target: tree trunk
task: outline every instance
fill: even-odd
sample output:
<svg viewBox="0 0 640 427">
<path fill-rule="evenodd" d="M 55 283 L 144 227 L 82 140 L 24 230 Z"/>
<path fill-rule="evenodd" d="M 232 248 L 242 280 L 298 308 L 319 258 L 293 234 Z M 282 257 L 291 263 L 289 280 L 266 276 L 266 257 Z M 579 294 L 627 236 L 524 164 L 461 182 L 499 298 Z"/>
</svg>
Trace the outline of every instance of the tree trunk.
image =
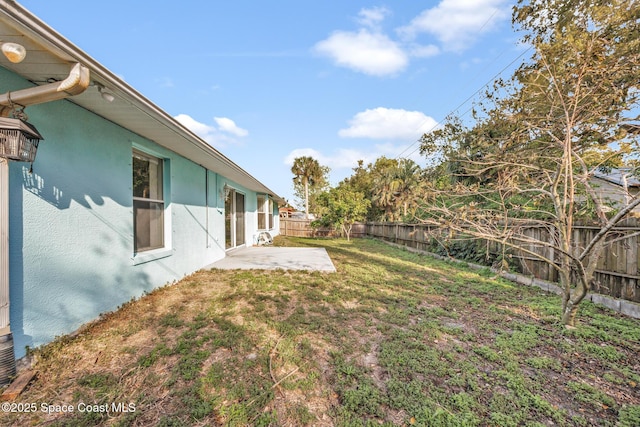
<svg viewBox="0 0 640 427">
<path fill-rule="evenodd" d="M 559 279 L 561 287 L 563 292 L 562 299 L 562 308 L 563 314 L 566 310 L 570 303 L 571 297 L 571 284 L 570 269 L 564 264 L 562 269 L 558 272 L 559 274 Z"/>
<path fill-rule="evenodd" d="M 304 178 L 305 196 L 305 219 L 309 220 L 309 194 L 308 183 L 308 179 Z"/>
<path fill-rule="evenodd" d="M 352 227 L 352 225 L 349 225 L 347 226 L 344 225 L 342 226 L 347 238 L 347 241 L 350 241 L 350 235 Z"/>
<path fill-rule="evenodd" d="M 565 326 L 575 327 L 575 320 L 579 305 L 587 295 L 590 288 L 590 284 L 593 278 L 593 274 L 589 268 L 581 272 L 577 278 L 578 282 L 573 290 L 573 294 L 571 291 L 572 289 L 570 285 L 565 288 L 565 294 L 563 300 L 563 306 L 562 321 Z"/>
<path fill-rule="evenodd" d="M 573 304 L 570 298 L 568 302 L 563 309 L 562 319 L 562 323 L 566 326 L 575 327 L 575 321 L 578 310 L 578 304 Z"/>
</svg>

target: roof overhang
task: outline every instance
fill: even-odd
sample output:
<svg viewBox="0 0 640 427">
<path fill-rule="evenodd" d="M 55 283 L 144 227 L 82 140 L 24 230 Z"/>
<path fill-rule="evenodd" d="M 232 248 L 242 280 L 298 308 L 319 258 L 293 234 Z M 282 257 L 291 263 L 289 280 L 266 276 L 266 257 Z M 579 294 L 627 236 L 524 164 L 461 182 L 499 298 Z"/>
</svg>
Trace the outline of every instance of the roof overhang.
<svg viewBox="0 0 640 427">
<path fill-rule="evenodd" d="M 613 168 L 610 172 L 595 171 L 593 177 L 616 185 L 622 187 L 626 186 L 628 188 L 640 188 L 640 180 L 634 176 L 631 169 L 619 168 Z"/>
<path fill-rule="evenodd" d="M 91 81 L 105 87 L 115 96 L 114 102 L 105 102 L 98 90 L 87 90 L 80 94 L 67 99 L 72 102 L 110 121 L 166 148 L 253 191 L 270 195 L 279 203 L 285 203 L 285 200 L 191 131 L 132 87 L 16 2 L 9 0 L 0 0 L 0 41 L 19 43 L 27 49 L 28 55 L 23 62 L 16 64 L 10 62 L 0 55 L 0 66 L 10 70 L 30 81 L 35 85 L 42 85 L 66 79 L 73 64 L 79 63 L 90 69 Z"/>
</svg>

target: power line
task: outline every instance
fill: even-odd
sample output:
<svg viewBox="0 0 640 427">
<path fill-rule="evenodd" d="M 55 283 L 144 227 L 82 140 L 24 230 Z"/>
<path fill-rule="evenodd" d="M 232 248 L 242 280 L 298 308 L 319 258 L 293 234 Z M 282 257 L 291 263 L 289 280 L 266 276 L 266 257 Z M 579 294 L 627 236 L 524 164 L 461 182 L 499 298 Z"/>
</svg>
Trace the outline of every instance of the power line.
<svg viewBox="0 0 640 427">
<path fill-rule="evenodd" d="M 479 34 L 485 27 L 486 28 L 500 10 L 496 8 L 486 21 L 482 25 L 478 30 Z M 504 54 L 508 50 L 505 48 L 495 57 L 487 64 L 484 66 L 483 71 L 491 65 L 496 62 L 498 58 Z M 416 131 L 420 129 L 428 120 L 428 118 L 423 121 L 420 124 L 416 129 Z M 400 153 L 396 158 L 400 157 L 405 151 L 411 148 L 412 144 Z M 440 122 L 439 120 L 428 132 L 430 132 L 437 127 Z"/>
<path fill-rule="evenodd" d="M 427 133 L 433 131 L 436 127 L 442 123 L 442 121 L 454 113 L 486 87 L 497 79 L 497 77 L 510 67 L 517 61 L 534 48 L 534 46 L 530 46 L 507 65 L 504 67 L 486 83 L 461 103 L 454 109 L 449 112 L 446 116 L 429 129 Z M 396 156 L 396 159 L 400 158 L 404 153 L 415 145 L 419 143 L 420 140 L 416 141 Z M 570 16 L 569 14 L 560 20 L 557 24 L 561 24 L 569 20 Z M 407 158 L 416 152 L 419 148 L 419 146 L 412 150 L 405 158 Z M 466 115 L 471 109 L 470 107 L 464 114 Z M 418 129 L 425 123 L 423 122 Z M 496 58 L 503 54 L 502 53 L 496 57 Z"/>
<path fill-rule="evenodd" d="M 448 113 L 445 117 L 434 124 L 426 133 L 432 132 L 434 130 L 448 117 L 457 111 L 485 88 L 492 83 L 503 73 L 526 54 L 534 48 L 530 46 L 508 64 L 505 66 L 488 81 Z M 406 159 L 413 154 L 419 149 L 419 146 L 411 151 L 410 153 L 403 157 L 404 153 L 415 145 L 419 143 L 419 140 L 413 143 L 395 157 L 398 159 L 402 157 Z M 472 109 L 470 108 L 463 114 L 466 114 Z M 419 129 L 425 122 L 424 122 L 417 128 Z"/>
</svg>

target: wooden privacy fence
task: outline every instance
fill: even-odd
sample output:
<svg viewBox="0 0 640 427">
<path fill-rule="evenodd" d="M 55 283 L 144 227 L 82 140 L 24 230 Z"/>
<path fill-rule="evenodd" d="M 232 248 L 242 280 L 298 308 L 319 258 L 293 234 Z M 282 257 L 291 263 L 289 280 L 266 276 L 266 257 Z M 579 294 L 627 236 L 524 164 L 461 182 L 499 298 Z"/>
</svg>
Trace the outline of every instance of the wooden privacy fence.
<svg viewBox="0 0 640 427">
<path fill-rule="evenodd" d="M 280 218 L 280 234 L 288 236 L 299 237 L 339 237 L 341 234 L 332 228 L 319 228 L 315 229 L 310 226 L 312 220 L 304 219 L 284 218 Z M 366 237 L 366 224 L 362 223 L 354 223 L 350 236 L 353 238 L 356 237 Z"/>
<path fill-rule="evenodd" d="M 592 291 L 597 293 L 640 303 L 640 237 L 636 235 L 609 244 L 598 262 L 595 277 L 596 282 Z M 379 223 L 366 223 L 366 235 L 425 251 L 433 250 L 431 239 L 428 226 L 417 224 Z M 546 263 L 530 255 L 518 254 L 517 252 L 512 255 L 520 260 L 521 273 L 552 282 L 558 282 L 558 272 Z M 586 244 L 601 228 L 590 225 L 576 225 L 574 229 L 573 240 L 577 249 L 583 248 Z M 631 218 L 612 230 L 619 236 L 640 232 L 640 220 Z M 528 235 L 536 239 L 550 241 L 553 237 L 547 228 L 533 227 L 527 230 Z M 543 255 L 550 259 L 555 259 L 552 247 L 531 247 L 527 248 Z M 498 244 L 489 244 L 488 250 L 495 253 L 499 252 Z"/>
</svg>

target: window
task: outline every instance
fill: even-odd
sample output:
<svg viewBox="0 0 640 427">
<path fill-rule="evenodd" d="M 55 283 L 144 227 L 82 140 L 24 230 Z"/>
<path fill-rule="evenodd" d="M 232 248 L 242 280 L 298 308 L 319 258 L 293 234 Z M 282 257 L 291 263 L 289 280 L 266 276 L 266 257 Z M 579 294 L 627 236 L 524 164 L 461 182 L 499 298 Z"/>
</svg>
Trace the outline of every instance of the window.
<svg viewBox="0 0 640 427">
<path fill-rule="evenodd" d="M 273 208 L 273 200 L 266 195 L 257 195 L 258 215 L 258 230 L 265 230 L 274 228 Z"/>
<path fill-rule="evenodd" d="M 133 155 L 133 200 L 134 222 L 134 249 L 136 253 L 164 247 L 164 215 L 165 205 L 163 195 L 163 160 L 134 150 Z"/>
<path fill-rule="evenodd" d="M 261 195 L 257 195 L 258 218 L 258 230 L 265 230 L 267 226 L 267 211 L 266 213 L 267 206 L 265 202 L 266 200 L 265 196 Z"/>
</svg>

